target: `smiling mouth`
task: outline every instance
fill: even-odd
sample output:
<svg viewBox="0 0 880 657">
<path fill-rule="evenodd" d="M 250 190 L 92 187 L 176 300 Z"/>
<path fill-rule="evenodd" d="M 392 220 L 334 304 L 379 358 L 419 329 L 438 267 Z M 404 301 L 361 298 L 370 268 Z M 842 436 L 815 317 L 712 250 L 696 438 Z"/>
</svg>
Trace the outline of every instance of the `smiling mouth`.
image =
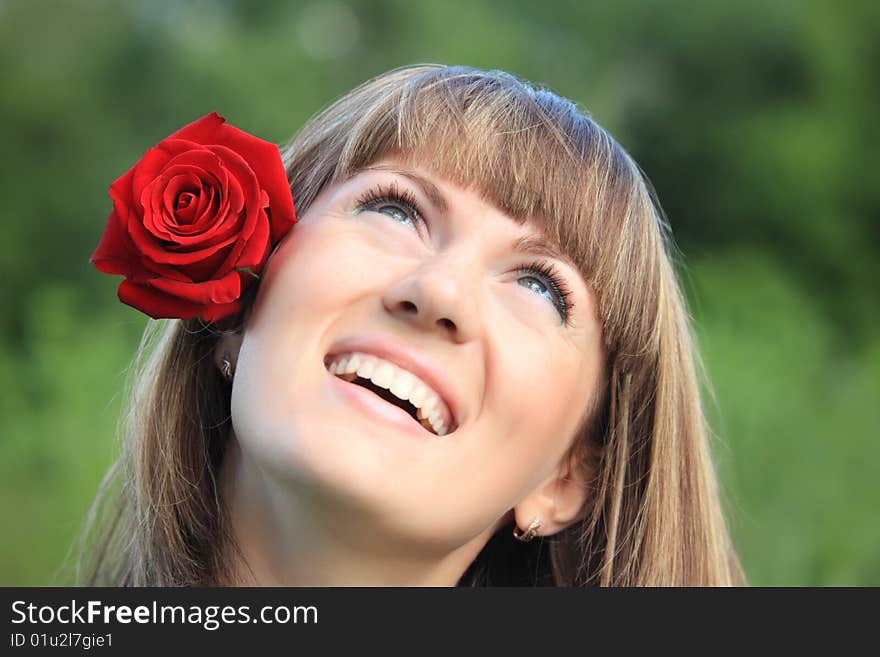
<svg viewBox="0 0 880 657">
<path fill-rule="evenodd" d="M 411 386 L 396 386 L 385 376 L 373 372 L 372 367 L 361 370 L 362 377 L 356 372 L 357 366 L 348 367 L 345 356 L 337 363 L 336 357 L 328 354 L 325 358 L 324 364 L 330 374 L 346 382 L 364 388 L 389 404 L 403 411 L 432 436 L 443 436 L 453 432 L 456 428 L 454 421 L 450 423 L 448 417 L 444 418 L 437 406 L 443 402 L 434 393 L 433 400 L 426 399 L 424 388 L 421 394 L 416 393 Z M 412 401 L 407 397 L 411 392 L 414 396 Z M 374 381 L 377 376 L 383 380 Z M 383 382 L 390 386 L 384 387 Z"/>
</svg>

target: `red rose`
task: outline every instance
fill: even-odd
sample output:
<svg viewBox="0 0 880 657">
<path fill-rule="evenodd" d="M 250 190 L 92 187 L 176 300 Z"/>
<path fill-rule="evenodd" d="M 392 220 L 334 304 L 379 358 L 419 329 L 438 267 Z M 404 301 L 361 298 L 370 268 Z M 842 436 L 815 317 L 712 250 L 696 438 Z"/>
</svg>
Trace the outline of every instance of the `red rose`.
<svg viewBox="0 0 880 657">
<path fill-rule="evenodd" d="M 226 124 L 224 118 L 212 113 L 179 130 L 146 152 L 135 166 L 111 185 L 109 193 L 114 205 L 100 242 L 89 260 L 102 272 L 126 276 L 118 288 L 119 299 L 155 318 L 190 318 L 198 316 L 209 323 L 239 311 L 241 293 L 254 281 L 274 246 L 296 222 L 292 196 L 278 147 Z"/>
</svg>

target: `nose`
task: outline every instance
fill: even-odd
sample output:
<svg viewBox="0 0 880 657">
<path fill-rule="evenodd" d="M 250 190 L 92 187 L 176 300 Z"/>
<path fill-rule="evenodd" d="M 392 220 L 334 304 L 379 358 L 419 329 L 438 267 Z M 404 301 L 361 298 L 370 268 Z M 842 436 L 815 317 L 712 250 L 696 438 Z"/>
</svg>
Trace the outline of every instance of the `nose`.
<svg viewBox="0 0 880 657">
<path fill-rule="evenodd" d="M 478 329 L 478 302 L 474 284 L 469 278 L 468 269 L 459 262 L 438 259 L 426 263 L 388 288 L 383 296 L 383 304 L 388 312 L 425 330 L 431 331 L 439 330 L 458 342 L 465 342 L 474 338 Z"/>
</svg>

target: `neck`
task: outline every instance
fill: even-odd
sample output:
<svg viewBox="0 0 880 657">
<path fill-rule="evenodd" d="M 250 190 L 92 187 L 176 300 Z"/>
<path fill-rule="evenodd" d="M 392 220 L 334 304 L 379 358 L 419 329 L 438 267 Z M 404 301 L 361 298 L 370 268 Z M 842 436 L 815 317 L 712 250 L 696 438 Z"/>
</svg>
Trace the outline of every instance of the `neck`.
<svg viewBox="0 0 880 657">
<path fill-rule="evenodd" d="M 492 527 L 455 549 L 439 550 L 399 536 L 380 535 L 363 510 L 355 510 L 302 484 L 281 483 L 266 474 L 242 452 L 233 433 L 229 440 L 220 478 L 221 494 L 227 509 L 233 536 L 241 555 L 235 561 L 233 584 L 249 586 L 307 586 L 317 587 L 350 586 L 454 586 L 494 532 Z"/>
</svg>

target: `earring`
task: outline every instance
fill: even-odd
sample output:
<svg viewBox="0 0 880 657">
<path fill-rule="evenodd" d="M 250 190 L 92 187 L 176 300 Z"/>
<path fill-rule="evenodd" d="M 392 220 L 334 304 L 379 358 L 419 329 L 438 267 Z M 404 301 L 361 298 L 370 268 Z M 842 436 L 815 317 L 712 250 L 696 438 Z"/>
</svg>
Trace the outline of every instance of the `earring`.
<svg viewBox="0 0 880 657">
<path fill-rule="evenodd" d="M 518 540 L 524 542 L 531 541 L 537 534 L 537 530 L 540 525 L 540 520 L 536 517 L 525 532 L 521 532 L 518 526 L 515 526 L 513 530 L 513 536 Z"/>
<path fill-rule="evenodd" d="M 221 374 L 225 380 L 231 382 L 234 376 L 234 369 L 231 362 L 228 354 L 224 354 L 221 363 Z"/>
</svg>

